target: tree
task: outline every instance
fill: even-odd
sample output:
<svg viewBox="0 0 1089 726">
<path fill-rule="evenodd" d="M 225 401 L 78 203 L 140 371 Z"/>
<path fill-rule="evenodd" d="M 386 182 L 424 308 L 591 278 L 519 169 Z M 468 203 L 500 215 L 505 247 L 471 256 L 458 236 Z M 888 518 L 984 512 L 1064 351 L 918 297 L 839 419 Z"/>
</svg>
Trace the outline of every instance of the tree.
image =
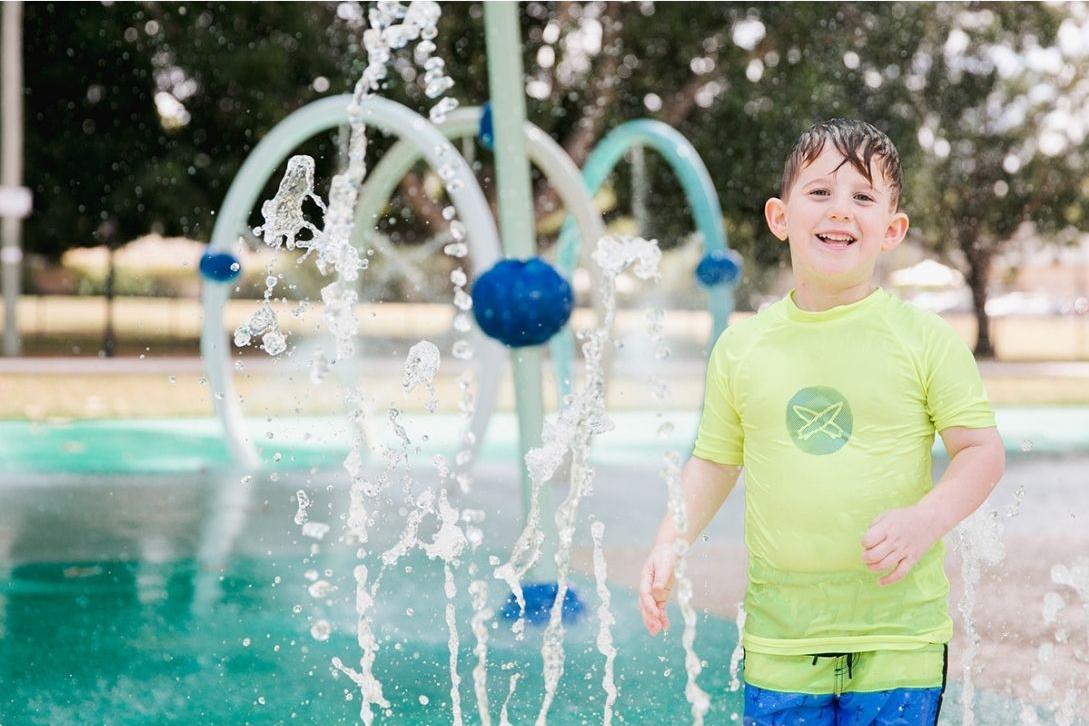
<svg viewBox="0 0 1089 726">
<path fill-rule="evenodd" d="M 913 3 L 674 3 L 526 2 L 521 4 L 529 117 L 581 163 L 603 135 L 624 121 L 649 115 L 676 127 L 692 141 L 715 181 L 732 243 L 749 261 L 741 293 L 757 288 L 761 272 L 786 264 L 788 250 L 763 231 L 762 202 L 777 191 L 784 158 L 798 133 L 812 122 L 833 116 L 865 117 L 887 131 L 902 152 L 913 230 L 938 251 L 961 249 L 981 320 L 979 354 L 990 353 L 985 316 L 986 272 L 991 258 L 1018 225 L 1030 220 L 1044 233 L 1084 223 L 1084 132 L 1079 121 L 1058 128 L 1085 103 L 1084 56 L 1065 52 L 1056 66 L 1051 49 L 1063 18 L 1081 6 L 1025 5 L 966 6 Z M 231 179 L 256 141 L 289 112 L 323 95 L 348 90 L 362 69 L 361 29 L 337 20 L 338 4 L 149 3 L 102 5 L 27 5 L 28 174 L 38 205 L 27 227 L 27 249 L 55 255 L 70 245 L 104 242 L 103 230 L 115 229 L 118 243 L 153 229 L 205 238 Z M 488 99 L 482 3 L 446 3 L 435 43 L 456 84 L 450 93 L 466 105 Z M 425 193 L 425 173 L 406 176 L 384 230 L 399 244 L 417 244 L 443 228 L 442 200 Z M 648 154 L 648 171 L 653 191 L 648 233 L 668 248 L 693 228 L 683 195 L 665 164 Z M 429 106 L 411 58 L 397 56 L 382 94 L 420 110 Z M 337 160 L 335 141 L 326 136 L 300 150 L 318 158 L 320 174 L 328 179 Z M 485 193 L 495 196 L 491 154 L 478 150 L 476 163 Z M 622 164 L 614 178 L 620 213 L 630 206 L 629 171 Z M 539 218 L 554 208 L 558 199 L 538 176 L 535 204 Z M 392 141 L 377 137 L 367 153 L 375 160 Z M 1037 58 L 1036 65 L 1010 66 L 1010 54 Z"/>
<path fill-rule="evenodd" d="M 1017 4 L 996 6 L 936 5 L 928 18 L 923 36 L 904 82 L 910 91 L 922 154 L 912 177 L 924 196 L 928 212 L 927 238 L 932 247 L 960 251 L 971 291 L 978 330 L 975 356 L 988 359 L 995 355 L 986 308 L 990 264 L 1022 225 L 1029 224 L 1041 233 L 1054 234 L 1066 228 L 1084 228 L 1089 205 L 1084 115 L 1089 103 L 1087 49 L 1056 43 L 1059 26 L 1074 20 L 1068 13 L 1077 6 Z"/>
<path fill-rule="evenodd" d="M 31 3 L 25 7 L 28 184 L 35 194 L 35 209 L 26 226 L 26 248 L 54 258 L 70 247 L 105 243 L 115 246 L 151 230 L 200 238 L 210 233 L 212 217 L 249 149 L 285 114 L 333 88 L 349 88 L 351 71 L 347 38 L 335 21 L 335 6 L 328 4 L 123 3 L 101 4 Z M 324 139 L 310 149 L 331 164 L 335 161 L 334 146 Z"/>
</svg>

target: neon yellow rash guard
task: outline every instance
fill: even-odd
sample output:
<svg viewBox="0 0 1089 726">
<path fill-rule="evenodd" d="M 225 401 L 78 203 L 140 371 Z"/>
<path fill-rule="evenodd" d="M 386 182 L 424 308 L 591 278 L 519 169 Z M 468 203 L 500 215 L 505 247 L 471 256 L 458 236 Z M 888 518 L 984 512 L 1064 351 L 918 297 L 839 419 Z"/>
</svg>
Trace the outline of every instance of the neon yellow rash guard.
<svg viewBox="0 0 1089 726">
<path fill-rule="evenodd" d="M 975 361 L 967 346 L 939 316 L 917 309 L 879 288 L 860 301 L 816 313 L 799 309 L 790 294 L 763 311 L 725 330 L 709 358 L 704 405 L 693 455 L 717 463 L 745 467 L 745 539 L 749 554 L 744 647 L 754 652 L 789 655 L 878 650 L 907 650 L 951 640 L 943 542 L 938 542 L 902 580 L 884 587 L 863 562 L 861 539 L 877 514 L 917 502 L 933 487 L 931 454 L 935 433 L 950 427 L 986 428 L 996 425 Z"/>
</svg>

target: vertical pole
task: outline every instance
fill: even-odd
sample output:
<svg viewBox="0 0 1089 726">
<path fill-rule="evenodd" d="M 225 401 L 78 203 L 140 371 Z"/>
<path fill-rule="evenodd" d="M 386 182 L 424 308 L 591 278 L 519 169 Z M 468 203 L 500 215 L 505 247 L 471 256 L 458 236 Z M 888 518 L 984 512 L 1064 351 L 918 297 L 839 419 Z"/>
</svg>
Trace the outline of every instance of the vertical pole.
<svg viewBox="0 0 1089 726">
<path fill-rule="evenodd" d="M 0 72 L 0 102 L 2 109 L 0 116 L 0 153 L 2 157 L 0 179 L 5 195 L 20 192 L 23 171 L 22 128 L 23 119 L 22 90 L 23 81 L 21 32 L 22 18 L 22 3 L 13 0 L 2 2 L 2 68 Z M 0 280 L 4 301 L 4 319 L 3 352 L 6 357 L 19 355 L 21 347 L 17 322 L 17 304 L 20 292 L 20 275 L 22 255 L 20 240 L 20 215 L 11 209 L 5 211 L 0 226 Z"/>
<path fill-rule="evenodd" d="M 494 141 L 500 234 L 507 257 L 526 259 L 537 254 L 529 161 L 526 153 L 524 131 L 525 117 L 524 84 L 518 2 L 502 1 L 485 3 L 485 29 L 490 95 L 493 111 Z M 531 492 L 531 483 L 524 461 L 529 450 L 539 445 L 543 420 L 542 369 L 542 346 L 533 346 L 512 350 L 512 358 L 519 433 L 523 518 L 528 514 Z M 545 531 L 550 529 L 551 510 L 547 485 L 541 489 L 539 500 Z M 534 577 L 539 580 L 542 567 L 551 570 L 551 563 L 544 549 Z"/>
</svg>

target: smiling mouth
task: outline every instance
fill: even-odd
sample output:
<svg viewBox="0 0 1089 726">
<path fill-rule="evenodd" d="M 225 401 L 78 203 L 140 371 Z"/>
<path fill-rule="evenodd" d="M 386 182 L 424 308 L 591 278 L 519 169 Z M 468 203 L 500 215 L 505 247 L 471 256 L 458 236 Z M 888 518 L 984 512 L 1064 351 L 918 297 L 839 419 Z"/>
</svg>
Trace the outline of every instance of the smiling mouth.
<svg viewBox="0 0 1089 726">
<path fill-rule="evenodd" d="M 817 234 L 816 236 L 824 245 L 834 249 L 845 249 L 855 242 L 856 238 L 850 235 L 832 234 Z"/>
</svg>

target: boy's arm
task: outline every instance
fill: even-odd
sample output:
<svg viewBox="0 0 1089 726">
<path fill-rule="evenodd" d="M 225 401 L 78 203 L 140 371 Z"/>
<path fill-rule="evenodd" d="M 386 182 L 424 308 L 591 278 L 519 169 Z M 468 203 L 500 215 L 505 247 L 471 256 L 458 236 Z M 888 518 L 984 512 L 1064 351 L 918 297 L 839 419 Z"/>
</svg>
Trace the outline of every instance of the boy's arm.
<svg viewBox="0 0 1089 726">
<path fill-rule="evenodd" d="M 674 544 L 679 538 L 690 544 L 695 540 L 714 516 L 736 484 L 742 467 L 720 464 L 691 456 L 682 470 L 681 481 L 687 524 L 684 534 L 677 532 L 672 514 L 668 512 L 660 525 L 651 551 L 642 570 L 639 591 L 639 608 L 648 631 L 653 635 L 669 625 L 665 608 L 673 583 L 673 572 L 676 556 Z"/>
<path fill-rule="evenodd" d="M 902 578 L 934 544 L 980 506 L 1004 474 L 1005 458 L 1003 443 L 995 427 L 976 429 L 961 427 L 950 427 L 940 432 L 951 461 L 937 485 L 913 506 L 891 510 L 880 515 L 873 521 L 863 538 L 863 559 L 873 571 L 892 571 L 879 582 L 883 585 L 891 584 Z"/>
<path fill-rule="evenodd" d="M 679 537 L 691 544 L 713 518 L 735 485 L 742 468 L 738 466 L 730 466 L 691 456 L 683 467 L 681 475 L 681 486 L 685 500 L 686 530 L 681 536 L 676 530 L 672 513 L 667 511 L 659 527 L 653 546 L 671 544 Z"/>
</svg>

